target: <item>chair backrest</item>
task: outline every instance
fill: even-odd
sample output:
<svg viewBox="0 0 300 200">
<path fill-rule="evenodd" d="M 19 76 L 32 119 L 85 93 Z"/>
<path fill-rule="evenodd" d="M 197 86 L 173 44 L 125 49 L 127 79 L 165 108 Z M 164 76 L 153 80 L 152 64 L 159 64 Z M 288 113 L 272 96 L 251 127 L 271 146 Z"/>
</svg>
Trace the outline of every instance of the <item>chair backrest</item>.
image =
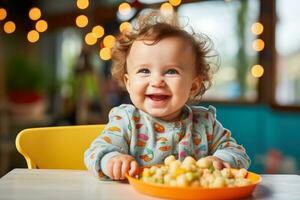
<svg viewBox="0 0 300 200">
<path fill-rule="evenodd" d="M 103 130 L 105 125 L 86 125 L 82 126 L 66 126 L 54 127 L 34 128 L 26 129 L 22 131 L 17 135 L 16 140 L 16 147 L 19 152 L 23 155 L 27 163 L 29 169 L 86 169 L 83 159 L 84 151 L 88 148 L 90 144 Z"/>
</svg>

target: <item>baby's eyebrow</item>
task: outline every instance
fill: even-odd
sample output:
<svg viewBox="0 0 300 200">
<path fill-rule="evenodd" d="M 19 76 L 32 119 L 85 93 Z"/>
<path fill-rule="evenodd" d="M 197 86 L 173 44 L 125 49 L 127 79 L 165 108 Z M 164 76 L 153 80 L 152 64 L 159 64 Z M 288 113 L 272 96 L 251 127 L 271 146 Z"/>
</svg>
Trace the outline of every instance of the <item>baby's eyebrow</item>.
<svg viewBox="0 0 300 200">
<path fill-rule="evenodd" d="M 172 67 L 179 68 L 179 69 L 183 69 L 184 68 L 180 65 L 176 64 L 170 64 L 163 66 L 168 68 Z"/>
<path fill-rule="evenodd" d="M 140 68 L 149 67 L 151 65 L 149 64 L 138 64 L 134 66 L 134 69 Z"/>
</svg>

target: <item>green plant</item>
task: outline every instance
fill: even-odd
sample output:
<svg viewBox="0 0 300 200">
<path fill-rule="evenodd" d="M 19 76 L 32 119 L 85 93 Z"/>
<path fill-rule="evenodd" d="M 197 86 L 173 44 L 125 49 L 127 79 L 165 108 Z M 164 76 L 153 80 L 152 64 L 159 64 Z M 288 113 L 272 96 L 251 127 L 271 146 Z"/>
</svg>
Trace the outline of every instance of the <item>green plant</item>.
<svg viewBox="0 0 300 200">
<path fill-rule="evenodd" d="M 37 62 L 33 61 L 26 57 L 24 56 L 18 55 L 9 59 L 7 64 L 6 73 L 6 85 L 8 92 L 15 91 L 28 91 L 41 92 L 45 89 L 46 85 L 45 73 L 44 73 L 42 65 Z"/>
</svg>

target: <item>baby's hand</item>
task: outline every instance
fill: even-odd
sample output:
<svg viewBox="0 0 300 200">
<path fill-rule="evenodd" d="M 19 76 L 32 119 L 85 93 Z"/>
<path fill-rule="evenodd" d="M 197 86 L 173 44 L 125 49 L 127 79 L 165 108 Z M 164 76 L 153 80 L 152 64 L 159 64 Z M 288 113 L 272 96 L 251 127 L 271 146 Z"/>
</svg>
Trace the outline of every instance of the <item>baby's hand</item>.
<svg viewBox="0 0 300 200">
<path fill-rule="evenodd" d="M 125 174 L 127 173 L 131 176 L 135 176 L 138 172 L 139 166 L 138 164 L 132 156 L 123 154 L 114 157 L 109 160 L 107 164 L 107 171 L 110 178 L 114 180 L 124 180 L 125 178 Z"/>
<path fill-rule="evenodd" d="M 214 168 L 220 170 L 224 168 L 230 168 L 230 164 L 217 157 L 213 156 L 209 156 L 205 157 L 205 159 L 210 160 L 212 163 Z"/>
</svg>

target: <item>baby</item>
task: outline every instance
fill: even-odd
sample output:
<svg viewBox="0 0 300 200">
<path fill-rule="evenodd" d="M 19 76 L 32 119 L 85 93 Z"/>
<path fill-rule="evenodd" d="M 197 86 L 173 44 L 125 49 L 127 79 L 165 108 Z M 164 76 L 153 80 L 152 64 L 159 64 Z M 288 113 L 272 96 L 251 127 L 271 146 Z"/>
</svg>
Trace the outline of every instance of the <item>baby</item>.
<svg viewBox="0 0 300 200">
<path fill-rule="evenodd" d="M 224 128 L 216 119 L 216 110 L 212 105 L 208 108 L 188 105 L 188 102 L 199 100 L 211 84 L 212 69 L 207 59 L 210 49 L 207 48 L 207 38 L 199 35 L 189 33 L 182 29 L 174 19 L 169 19 L 159 14 L 159 11 L 152 11 L 144 16 L 139 17 L 136 29 L 122 34 L 118 39 L 112 53 L 112 74 L 127 90 L 133 104 L 124 104 L 110 110 L 109 121 L 104 130 L 93 142 L 85 153 L 84 160 L 88 169 L 101 179 L 123 180 L 126 173 L 132 176 L 136 175 L 140 166 L 148 166 L 162 163 L 167 156 L 173 155 L 178 159 L 182 160 L 187 156 L 191 156 L 197 159 L 204 157 L 211 160 L 216 168 L 220 169 L 225 167 L 242 168 L 249 168 L 250 160 L 242 146 L 237 144 L 231 136 L 230 131 Z"/>
</svg>

